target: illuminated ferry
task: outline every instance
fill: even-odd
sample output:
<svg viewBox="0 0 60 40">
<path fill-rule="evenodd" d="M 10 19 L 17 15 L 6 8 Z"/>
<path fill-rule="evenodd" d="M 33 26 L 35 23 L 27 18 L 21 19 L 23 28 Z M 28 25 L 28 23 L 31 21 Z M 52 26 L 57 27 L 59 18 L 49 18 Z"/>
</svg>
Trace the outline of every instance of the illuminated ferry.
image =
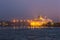
<svg viewBox="0 0 60 40">
<path fill-rule="evenodd" d="M 53 21 L 45 16 L 46 17 L 40 16 L 37 17 L 37 18 L 24 20 L 13 20 L 11 21 L 15 23 L 17 22 L 19 25 L 23 24 L 23 25 L 21 26 L 26 25 L 24 26 L 29 25 L 28 29 L 29 28 L 41 28 L 43 24 L 44 25 L 45 25 L 50 22 L 51 23 L 53 23 Z M 20 24 L 18 22 L 20 21 Z"/>
<path fill-rule="evenodd" d="M 46 17 L 38 16 L 39 17 L 34 19 L 28 20 L 27 19 L 28 23 L 30 23 L 31 26 L 35 27 L 39 27 L 46 24 L 50 22 L 52 23 L 53 21 L 45 16 Z"/>
</svg>

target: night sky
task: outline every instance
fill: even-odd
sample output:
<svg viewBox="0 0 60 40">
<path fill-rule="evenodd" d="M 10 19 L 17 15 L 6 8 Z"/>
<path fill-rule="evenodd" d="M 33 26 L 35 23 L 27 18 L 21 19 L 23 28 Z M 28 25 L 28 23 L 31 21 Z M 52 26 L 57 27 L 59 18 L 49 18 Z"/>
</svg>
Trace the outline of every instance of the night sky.
<svg viewBox="0 0 60 40">
<path fill-rule="evenodd" d="M 15 18 L 19 19 L 22 18 L 31 18 L 36 17 L 40 15 L 46 16 L 54 20 L 55 21 L 59 21 L 60 19 L 60 0 L 0 0 L 0 19 L 5 19 L 6 20 Z"/>
</svg>

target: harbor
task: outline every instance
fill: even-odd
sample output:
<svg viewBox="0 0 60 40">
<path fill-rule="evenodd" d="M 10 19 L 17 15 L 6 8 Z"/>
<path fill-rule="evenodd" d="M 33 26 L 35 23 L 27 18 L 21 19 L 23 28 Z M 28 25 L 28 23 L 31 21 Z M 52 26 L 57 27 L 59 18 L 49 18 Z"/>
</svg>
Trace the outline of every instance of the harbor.
<svg viewBox="0 0 60 40">
<path fill-rule="evenodd" d="M 26 28 L 40 28 L 43 27 L 44 28 L 44 27 L 59 27 L 60 26 L 60 23 L 55 23 L 54 21 L 46 17 L 38 16 L 37 18 L 34 18 L 34 19 L 27 19 L 27 20 L 22 20 L 21 18 L 19 21 L 18 19 L 14 19 L 9 21 L 0 21 L 0 26 L 5 26 L 6 28 L 7 26 L 12 26 L 13 27 L 13 26 L 19 26 L 19 27 L 25 28 L 26 27 Z M 27 26 L 27 27 L 26 26 Z"/>
</svg>

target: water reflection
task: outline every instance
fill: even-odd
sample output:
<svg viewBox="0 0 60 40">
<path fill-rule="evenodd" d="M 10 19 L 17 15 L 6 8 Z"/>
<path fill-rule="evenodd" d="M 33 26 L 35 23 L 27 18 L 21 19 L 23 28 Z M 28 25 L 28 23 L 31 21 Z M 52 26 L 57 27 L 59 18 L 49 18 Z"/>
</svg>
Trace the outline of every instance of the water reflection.
<svg viewBox="0 0 60 40">
<path fill-rule="evenodd" d="M 15 26 L 13 27 L 0 27 L 0 40 L 60 40 L 60 28 L 43 28 L 41 29 L 42 28 L 38 29 L 33 29 L 35 30 L 29 29 L 20 29 L 23 27 L 19 27 Z M 25 26 L 24 25 L 24 27 L 25 27 Z"/>
<path fill-rule="evenodd" d="M 4 26 L 1 27 L 0 25 L 0 29 L 36 29 L 47 28 L 53 28 L 55 27 L 51 27 L 43 26 L 39 27 L 35 26 L 10 26 L 2 27 Z"/>
</svg>

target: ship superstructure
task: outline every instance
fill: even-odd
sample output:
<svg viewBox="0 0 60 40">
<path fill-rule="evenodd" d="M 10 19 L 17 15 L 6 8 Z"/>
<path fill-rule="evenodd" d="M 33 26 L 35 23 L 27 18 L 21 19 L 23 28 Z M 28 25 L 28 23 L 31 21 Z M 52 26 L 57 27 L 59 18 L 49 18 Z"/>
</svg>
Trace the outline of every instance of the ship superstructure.
<svg viewBox="0 0 60 40">
<path fill-rule="evenodd" d="M 52 23 L 53 21 L 50 19 L 46 17 L 38 16 L 38 18 L 35 18 L 28 21 L 28 24 L 29 22 L 31 26 L 35 27 L 39 27 L 46 24 L 50 22 Z"/>
</svg>

